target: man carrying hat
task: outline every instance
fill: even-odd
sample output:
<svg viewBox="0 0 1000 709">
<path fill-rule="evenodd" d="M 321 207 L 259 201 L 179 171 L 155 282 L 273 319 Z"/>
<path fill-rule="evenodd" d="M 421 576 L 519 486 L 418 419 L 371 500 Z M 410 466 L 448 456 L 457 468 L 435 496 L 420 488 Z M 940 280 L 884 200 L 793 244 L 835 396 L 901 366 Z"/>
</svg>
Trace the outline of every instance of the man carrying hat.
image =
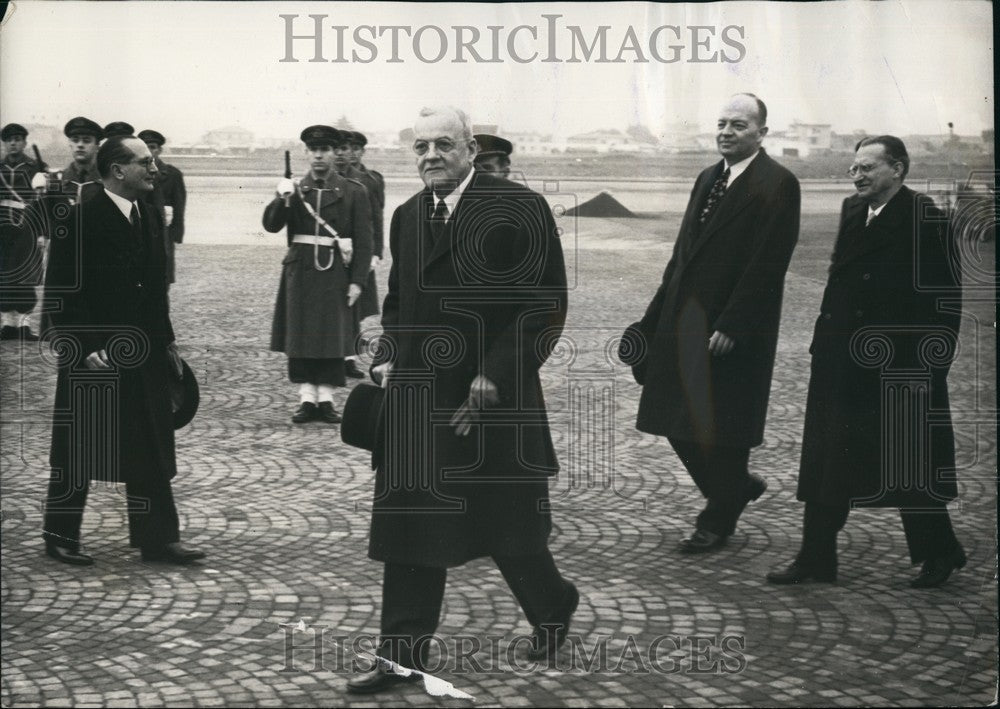
<svg viewBox="0 0 1000 709">
<path fill-rule="evenodd" d="M 166 140 L 162 134 L 154 130 L 142 130 L 137 137 L 145 142 L 155 160 L 158 170 L 155 187 L 151 197 L 152 202 L 161 213 L 166 228 L 164 232 L 167 255 L 167 267 L 168 283 L 175 283 L 175 244 L 182 244 L 184 233 L 184 220 L 186 201 L 186 190 L 182 172 L 177 168 L 162 161 L 160 155 Z"/>
<path fill-rule="evenodd" d="M 283 179 L 279 181 L 274 200 L 264 209 L 263 226 L 268 232 L 276 233 L 288 226 L 289 249 L 284 258 L 271 335 L 271 350 L 287 353 L 289 380 L 299 385 L 300 405 L 292 418 L 295 424 L 319 419 L 326 423 L 339 423 L 341 419 L 333 404 L 334 388 L 346 384 L 344 358 L 355 353 L 355 342 L 359 329 L 358 311 L 354 306 L 362 292 L 370 266 L 372 247 L 371 214 L 368 195 L 362 185 L 337 173 L 335 147 L 344 143 L 341 132 L 327 125 L 314 125 L 304 129 L 300 137 L 305 145 L 311 171 L 299 182 Z"/>
<path fill-rule="evenodd" d="M 0 134 L 4 147 L 4 156 L 0 166 L 0 322 L 0 340 L 37 341 L 37 337 L 24 322 L 25 316 L 33 310 L 38 302 L 35 287 L 38 279 L 41 255 L 45 237 L 44 230 L 39 229 L 39 222 L 30 216 L 30 208 L 37 198 L 36 187 L 45 189 L 45 167 L 27 157 L 24 153 L 28 131 L 19 124 L 11 123 L 4 126 Z"/>
<path fill-rule="evenodd" d="M 55 328 L 53 347 L 60 357 L 53 416 L 50 481 L 46 503 L 43 535 L 48 556 L 71 565 L 91 565 L 94 560 L 79 549 L 82 516 L 91 479 L 125 483 L 131 546 L 141 548 L 142 560 L 183 564 L 205 557 L 203 552 L 180 545 L 179 519 L 170 482 L 177 473 L 171 383 L 183 370 L 169 316 L 160 217 L 141 197 L 153 189 L 156 171 L 154 160 L 143 142 L 134 137 L 116 136 L 106 140 L 97 152 L 97 168 L 102 180 L 100 191 L 72 210 L 73 237 L 53 239 L 46 280 L 47 297 L 58 305 L 51 313 Z"/>
<path fill-rule="evenodd" d="M 500 177 L 507 178 L 510 172 L 510 156 L 513 150 L 513 146 L 511 142 L 500 137 L 488 134 L 478 134 L 474 135 L 478 146 L 478 152 L 475 159 L 475 166 L 478 171 L 490 173 Z"/>
</svg>

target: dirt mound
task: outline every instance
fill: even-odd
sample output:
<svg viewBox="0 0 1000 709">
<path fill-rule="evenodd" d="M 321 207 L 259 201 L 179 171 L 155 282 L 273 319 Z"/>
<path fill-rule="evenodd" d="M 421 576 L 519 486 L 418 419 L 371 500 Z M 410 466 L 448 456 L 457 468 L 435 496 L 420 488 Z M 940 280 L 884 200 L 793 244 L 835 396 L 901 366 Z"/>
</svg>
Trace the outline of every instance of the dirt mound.
<svg viewBox="0 0 1000 709">
<path fill-rule="evenodd" d="M 594 197 L 566 211 L 567 216 L 614 218 L 633 218 L 638 216 L 623 205 L 607 192 L 602 192 Z"/>
</svg>

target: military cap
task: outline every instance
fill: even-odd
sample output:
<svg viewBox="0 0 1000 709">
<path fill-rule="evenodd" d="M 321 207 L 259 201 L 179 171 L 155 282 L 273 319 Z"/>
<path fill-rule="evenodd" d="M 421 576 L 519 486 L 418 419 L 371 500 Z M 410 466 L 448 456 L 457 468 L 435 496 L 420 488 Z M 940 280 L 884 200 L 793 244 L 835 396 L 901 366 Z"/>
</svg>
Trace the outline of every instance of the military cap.
<svg viewBox="0 0 1000 709">
<path fill-rule="evenodd" d="M 331 126 L 323 125 L 313 125 L 303 130 L 300 136 L 300 140 L 310 147 L 317 145 L 335 146 L 341 143 L 344 138 L 344 134 Z"/>
<path fill-rule="evenodd" d="M 349 142 L 354 145 L 359 145 L 363 147 L 367 145 L 367 140 L 366 136 L 362 133 L 358 131 L 351 131 L 349 134 Z"/>
<path fill-rule="evenodd" d="M 76 117 L 67 122 L 64 128 L 64 133 L 67 137 L 71 137 L 75 135 L 90 135 L 99 140 L 104 137 L 104 132 L 100 125 L 90 119 L 83 117 Z"/>
<path fill-rule="evenodd" d="M 119 136 L 133 136 L 135 128 L 126 122 L 120 121 L 116 121 L 110 123 L 104 127 L 104 137 L 109 138 Z"/>
<path fill-rule="evenodd" d="M 165 144 L 166 140 L 164 136 L 157 131 L 149 129 L 138 132 L 137 137 L 144 142 L 149 143 L 154 143 L 161 147 Z"/>
<path fill-rule="evenodd" d="M 496 154 L 500 154 L 508 156 L 513 152 L 513 146 L 511 142 L 499 137 L 487 134 L 477 134 L 473 136 L 477 143 L 479 148 L 477 154 L 482 156 Z"/>
<path fill-rule="evenodd" d="M 17 136 L 27 137 L 28 132 L 22 125 L 15 123 L 9 123 L 0 130 L 0 139 L 5 141 Z"/>
</svg>

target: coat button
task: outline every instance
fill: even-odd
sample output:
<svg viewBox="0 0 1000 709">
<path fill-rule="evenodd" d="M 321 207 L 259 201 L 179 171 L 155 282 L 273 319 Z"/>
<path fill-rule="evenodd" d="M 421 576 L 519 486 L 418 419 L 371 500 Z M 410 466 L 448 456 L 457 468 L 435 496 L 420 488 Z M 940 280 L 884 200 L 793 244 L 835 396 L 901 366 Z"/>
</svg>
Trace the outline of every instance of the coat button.
<svg viewBox="0 0 1000 709">
<path fill-rule="evenodd" d="M 865 273 L 862 277 L 864 281 L 870 280 L 871 276 L 871 274 L 869 273 Z"/>
<path fill-rule="evenodd" d="M 829 313 L 824 313 L 823 316 L 824 319 L 828 320 L 832 318 L 832 315 Z"/>
<path fill-rule="evenodd" d="M 855 316 L 858 317 L 862 317 L 863 315 L 863 311 L 861 310 L 856 310 L 855 312 Z"/>
</svg>

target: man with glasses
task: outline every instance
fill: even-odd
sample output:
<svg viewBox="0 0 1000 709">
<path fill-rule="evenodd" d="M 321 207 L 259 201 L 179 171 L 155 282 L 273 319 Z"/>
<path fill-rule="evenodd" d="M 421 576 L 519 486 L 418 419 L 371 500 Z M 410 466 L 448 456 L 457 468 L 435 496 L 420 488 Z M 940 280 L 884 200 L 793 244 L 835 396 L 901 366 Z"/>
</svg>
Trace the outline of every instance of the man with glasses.
<svg viewBox="0 0 1000 709">
<path fill-rule="evenodd" d="M 547 545 L 551 526 L 547 479 L 559 469 L 546 417 L 539 372 L 561 333 L 567 306 L 565 266 L 553 216 L 543 197 L 524 187 L 472 169 L 476 148 L 468 116 L 456 108 L 422 109 L 414 127 L 416 166 L 426 187 L 394 211 L 390 231 L 392 263 L 382 319 L 384 334 L 372 370 L 372 378 L 386 386 L 383 439 L 375 451 L 376 479 L 368 556 L 384 564 L 379 656 L 419 671 L 426 668 L 428 644 L 438 625 L 448 569 L 485 556 L 493 559 L 535 631 L 527 657 L 536 660 L 553 659 L 565 638 L 580 596 L 574 585 L 561 577 Z M 375 693 L 406 679 L 381 661 L 371 671 L 348 682 L 349 693 Z"/>
<path fill-rule="evenodd" d="M 946 504 L 957 496 L 954 441 L 946 379 L 957 343 L 961 302 L 959 267 L 952 261 L 947 218 L 928 198 L 903 186 L 910 160 L 902 140 L 885 134 L 860 140 L 850 172 L 857 193 L 844 201 L 827 283 L 810 350 L 812 359 L 797 496 L 805 505 L 803 538 L 798 556 L 788 568 L 768 574 L 767 580 L 775 584 L 836 581 L 838 568 L 836 538 L 852 507 L 899 507 L 912 564 L 922 563 L 921 572 L 909 584 L 914 588 L 937 587 L 966 564 L 966 556 L 954 533 Z"/>
<path fill-rule="evenodd" d="M 130 544 L 141 549 L 142 560 L 184 564 L 204 557 L 204 553 L 180 545 L 179 521 L 170 483 L 176 471 L 170 380 L 182 372 L 168 310 L 165 259 L 159 216 L 142 198 L 153 189 L 157 171 L 153 157 L 140 139 L 121 135 L 106 140 L 97 153 L 96 167 L 103 189 L 76 207 L 70 222 L 80 227 L 73 238 L 54 239 L 47 272 L 48 297 L 58 306 L 51 315 L 56 332 L 52 348 L 60 354 L 50 453 L 51 474 L 46 504 L 43 535 L 48 556 L 71 565 L 91 565 L 94 559 L 80 550 L 80 528 L 91 479 L 126 484 Z"/>
<path fill-rule="evenodd" d="M 746 505 L 764 494 L 767 481 L 748 472 L 750 449 L 762 443 L 778 336 L 785 274 L 799 234 L 800 190 L 795 176 L 768 156 L 761 145 L 768 131 L 764 101 L 751 94 L 736 94 L 722 107 L 717 124 L 717 147 L 723 159 L 699 174 L 660 286 L 637 327 L 649 344 L 645 361 L 633 368 L 638 382 L 643 385 L 636 425 L 640 431 L 666 437 L 706 500 L 693 533 L 679 544 L 681 553 L 695 554 L 714 551 L 726 543 Z"/>
</svg>

